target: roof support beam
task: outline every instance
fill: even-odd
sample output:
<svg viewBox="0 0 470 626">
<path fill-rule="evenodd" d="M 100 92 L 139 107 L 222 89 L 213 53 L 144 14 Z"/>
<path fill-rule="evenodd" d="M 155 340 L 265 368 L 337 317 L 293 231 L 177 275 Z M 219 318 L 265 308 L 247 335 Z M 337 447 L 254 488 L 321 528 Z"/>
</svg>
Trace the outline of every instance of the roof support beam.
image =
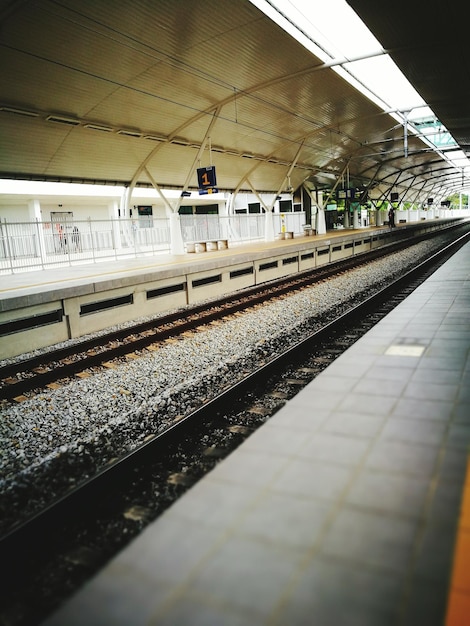
<svg viewBox="0 0 470 626">
<path fill-rule="evenodd" d="M 327 204 L 329 199 L 332 197 L 345 173 L 348 170 L 349 166 L 350 159 L 349 158 L 346 164 L 338 177 L 336 182 L 331 189 L 328 194 L 326 194 L 323 200 L 321 208 L 323 209 Z"/>
<path fill-rule="evenodd" d="M 282 182 L 280 187 L 277 192 L 276 196 L 280 194 L 282 190 L 285 185 L 286 181 L 288 182 L 290 180 L 290 176 L 298 160 L 304 144 L 305 138 L 301 143 L 290 166 L 288 171 Z"/>
<path fill-rule="evenodd" d="M 149 178 L 153 186 L 157 192 L 164 203 L 166 208 L 171 212 L 173 211 L 173 208 L 171 204 L 165 196 L 162 191 L 160 187 L 153 177 L 149 171 L 147 167 L 145 167 L 144 170 Z"/>
<path fill-rule="evenodd" d="M 190 181 L 193 176 L 197 166 L 198 162 L 200 162 L 202 155 L 204 151 L 211 131 L 218 117 L 220 112 L 220 108 L 217 108 L 214 112 L 212 118 L 202 141 L 199 149 L 184 183 L 182 192 L 187 191 Z M 183 196 L 181 195 L 179 199 L 176 207 L 175 212 L 178 212 L 180 207 L 182 203 Z"/>
</svg>

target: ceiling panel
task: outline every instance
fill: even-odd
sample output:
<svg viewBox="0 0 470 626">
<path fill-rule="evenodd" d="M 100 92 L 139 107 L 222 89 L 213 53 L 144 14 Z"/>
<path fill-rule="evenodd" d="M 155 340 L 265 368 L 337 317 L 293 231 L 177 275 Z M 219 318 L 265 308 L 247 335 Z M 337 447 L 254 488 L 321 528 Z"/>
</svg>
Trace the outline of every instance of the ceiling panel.
<svg viewBox="0 0 470 626">
<path fill-rule="evenodd" d="M 292 166 L 291 181 L 298 187 L 308 176 L 310 187 L 330 186 L 344 173 L 358 184 L 368 184 L 373 178 L 375 187 L 384 191 L 398 178 L 399 171 L 406 167 L 417 188 L 430 178 L 429 158 L 421 141 L 410 138 L 408 158 L 403 155 L 403 131 L 394 118 L 381 110 L 246 0 L 223 2 L 219 0 L 114 0 L 111 12 L 109 0 L 18 2 L 14 0 L 0 0 L 0 63 L 4 69 L 0 89 L 0 177 L 149 183 L 150 178 L 165 187 L 196 186 L 194 170 L 200 162 L 216 164 L 219 188 L 278 191 Z M 454 136 L 468 142 L 470 132 L 448 70 L 449 56 L 434 45 L 434 73 L 421 67 L 430 46 L 420 48 L 420 39 L 408 24 L 401 28 L 400 2 L 381 3 L 351 0 L 351 5 L 364 15 L 409 75 L 453 123 Z M 206 139 L 206 148 L 198 160 L 198 150 Z M 445 93 L 435 85 L 440 80 Z M 464 61 L 462 71 L 469 71 Z"/>
</svg>

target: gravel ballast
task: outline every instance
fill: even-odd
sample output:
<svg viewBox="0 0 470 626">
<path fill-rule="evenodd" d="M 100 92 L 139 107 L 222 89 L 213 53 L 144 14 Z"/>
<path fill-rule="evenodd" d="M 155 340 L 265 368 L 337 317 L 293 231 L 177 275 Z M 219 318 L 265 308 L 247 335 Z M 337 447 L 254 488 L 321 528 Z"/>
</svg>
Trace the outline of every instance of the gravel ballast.
<svg viewBox="0 0 470 626">
<path fill-rule="evenodd" d="M 238 317 L 229 318 L 219 326 L 208 326 L 207 330 L 173 343 L 165 343 L 155 352 L 146 352 L 140 359 L 123 362 L 114 369 L 104 369 L 89 378 L 70 380 L 58 389 L 45 391 L 19 404 L 4 405 L 0 422 L 0 491 L 2 504 L 0 529 L 2 533 L 22 518 L 26 518 L 76 483 L 86 478 L 105 464 L 142 444 L 149 435 L 159 433 L 245 373 L 254 370 L 273 353 L 277 353 L 295 343 L 314 327 L 315 319 L 339 307 L 358 293 L 386 283 L 394 276 L 400 275 L 442 245 L 449 236 L 442 235 L 318 284 Z"/>
</svg>

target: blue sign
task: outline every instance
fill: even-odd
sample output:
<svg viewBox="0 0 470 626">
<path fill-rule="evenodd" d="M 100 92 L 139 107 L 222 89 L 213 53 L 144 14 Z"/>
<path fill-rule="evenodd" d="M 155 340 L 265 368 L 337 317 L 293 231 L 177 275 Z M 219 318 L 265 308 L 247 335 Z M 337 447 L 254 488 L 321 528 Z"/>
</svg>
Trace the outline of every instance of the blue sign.
<svg viewBox="0 0 470 626">
<path fill-rule="evenodd" d="M 199 191 L 199 195 L 205 195 L 214 193 L 218 193 L 218 189 L 216 188 L 209 188 L 207 189 L 200 189 Z"/>
<path fill-rule="evenodd" d="M 199 191 L 200 194 L 207 193 L 217 193 L 218 191 L 217 187 L 216 174 L 215 166 L 207 166 L 209 167 L 198 168 L 197 171 Z"/>
</svg>

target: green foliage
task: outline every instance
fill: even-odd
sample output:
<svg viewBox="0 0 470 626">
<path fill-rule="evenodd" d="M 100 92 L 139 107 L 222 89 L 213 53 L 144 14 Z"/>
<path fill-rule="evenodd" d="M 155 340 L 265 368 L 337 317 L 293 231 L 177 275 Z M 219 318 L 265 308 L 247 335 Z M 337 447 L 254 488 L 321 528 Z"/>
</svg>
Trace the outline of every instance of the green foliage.
<svg viewBox="0 0 470 626">
<path fill-rule="evenodd" d="M 460 202 L 462 202 L 462 206 L 464 207 L 468 207 L 468 195 L 466 194 L 462 194 L 462 200 L 460 200 L 460 194 L 456 193 L 451 195 L 450 195 L 445 199 L 450 201 L 451 203 L 451 207 L 455 207 L 456 208 L 460 207 Z"/>
</svg>

